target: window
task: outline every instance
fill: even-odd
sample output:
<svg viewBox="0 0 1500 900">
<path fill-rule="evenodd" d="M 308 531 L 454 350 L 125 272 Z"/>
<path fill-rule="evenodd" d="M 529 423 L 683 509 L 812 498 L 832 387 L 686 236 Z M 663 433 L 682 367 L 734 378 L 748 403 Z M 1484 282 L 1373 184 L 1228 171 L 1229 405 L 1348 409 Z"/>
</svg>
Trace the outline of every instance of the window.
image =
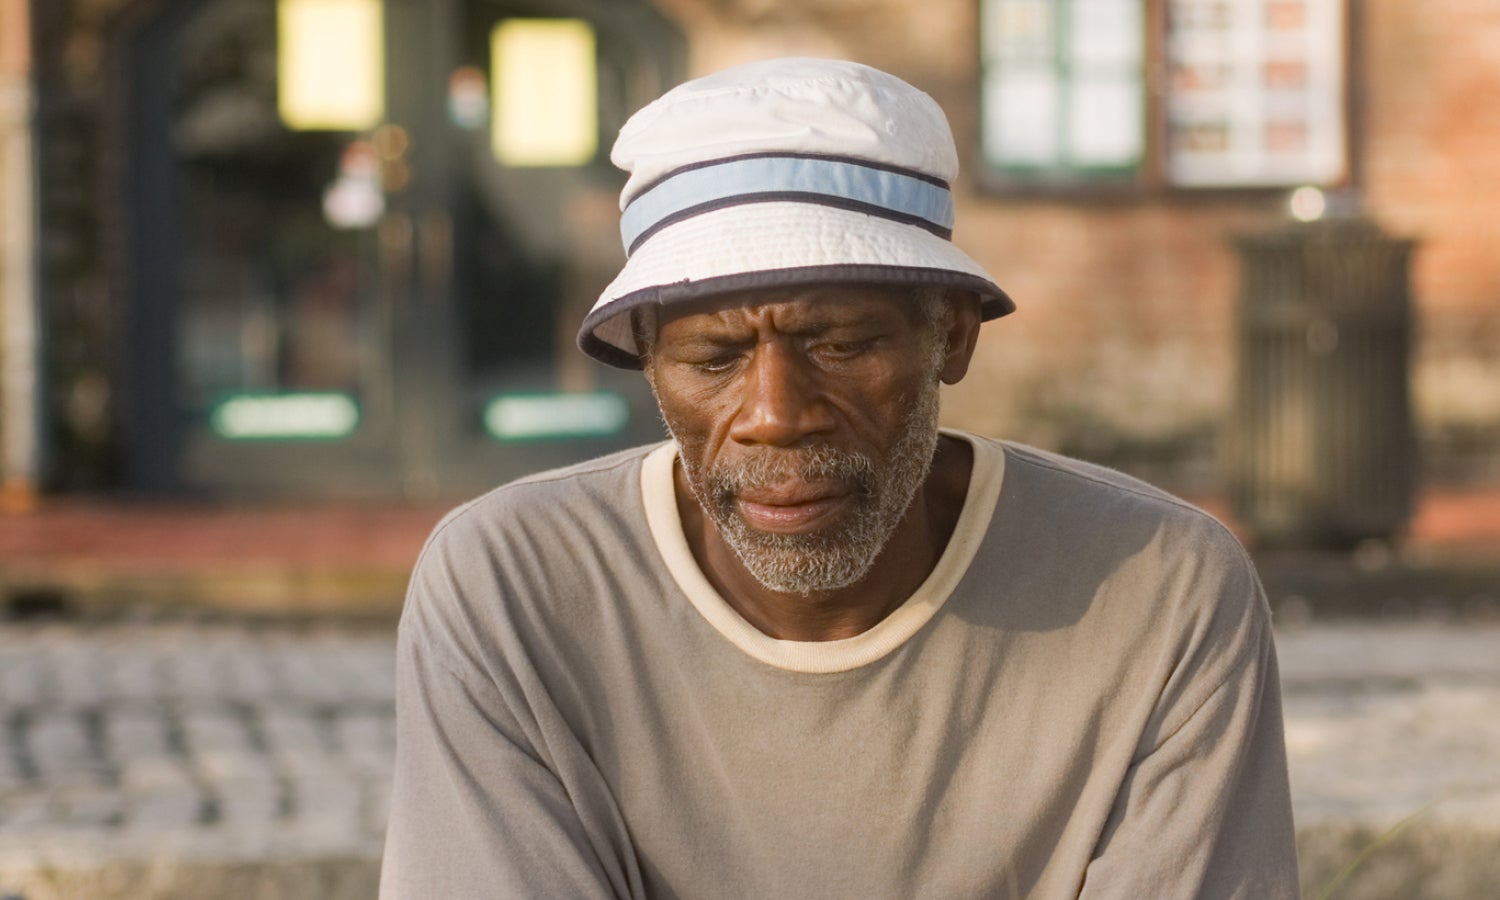
<svg viewBox="0 0 1500 900">
<path fill-rule="evenodd" d="M 281 118 L 288 127 L 299 130 L 360 131 L 376 126 L 384 115 L 383 3 L 379 0 L 277 0 L 278 33 L 277 62 L 278 104 Z"/>
<path fill-rule="evenodd" d="M 1141 162 L 1145 144 L 1142 0 L 990 0 L 984 7 L 984 152 L 988 163 L 1020 180 L 1065 180 L 1095 177 L 1131 177 Z"/>
<path fill-rule="evenodd" d="M 1347 176 L 1345 0 L 981 0 L 982 151 L 996 182 L 1005 187 L 1088 187 L 1104 183 L 1185 188 L 1236 188 L 1338 183 Z"/>
<path fill-rule="evenodd" d="M 492 150 L 500 164 L 512 166 L 582 166 L 594 160 L 598 150 L 596 47 L 594 31 L 587 21 L 572 19 L 510 19 L 495 25 L 491 37 L 491 79 L 495 110 L 492 116 Z"/>
</svg>

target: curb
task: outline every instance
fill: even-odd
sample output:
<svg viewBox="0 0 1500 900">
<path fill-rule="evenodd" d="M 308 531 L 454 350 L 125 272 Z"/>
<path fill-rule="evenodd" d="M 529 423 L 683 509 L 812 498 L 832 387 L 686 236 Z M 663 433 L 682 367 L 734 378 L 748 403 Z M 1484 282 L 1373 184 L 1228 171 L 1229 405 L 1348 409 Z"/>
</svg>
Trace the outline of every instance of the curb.
<svg viewBox="0 0 1500 900">
<path fill-rule="evenodd" d="M 1306 900 L 1389 900 L 1393 898 L 1421 898 L 1425 900 L 1479 900 L 1492 897 L 1500 880 L 1500 822 L 1488 827 L 1410 820 L 1391 829 L 1351 822 L 1327 822 L 1298 828 L 1299 877 Z"/>
<path fill-rule="evenodd" d="M 211 612 L 255 618 L 334 618 L 348 620 L 393 621 L 399 617 L 410 574 L 409 570 L 287 567 L 224 568 L 189 571 L 122 571 L 116 568 L 76 565 L 30 569 L 11 566 L 0 569 L 0 612 L 15 618 L 44 615 L 104 619 L 134 612 L 154 613 Z"/>
<path fill-rule="evenodd" d="M 44 864 L 7 866 L 0 863 L 0 896 L 13 896 L 22 900 L 247 900 L 366 900 L 378 894 L 379 857 L 332 856 L 280 861 L 205 861 L 164 858 L 101 861 L 68 866 Z"/>
<path fill-rule="evenodd" d="M 101 900 L 351 900 L 373 897 L 378 891 L 380 863 L 378 856 L 334 856 L 271 861 L 225 861 L 161 858 L 99 861 L 65 866 L 47 863 L 0 865 L 0 889 L 25 900 L 66 900 L 83 897 Z M 1475 900 L 1489 896 L 1500 879 L 1500 825 L 1493 829 L 1415 822 L 1398 830 L 1345 822 L 1326 822 L 1298 829 L 1299 879 L 1306 899 L 1383 900 L 1396 897 L 1421 897 L 1425 900 Z"/>
</svg>

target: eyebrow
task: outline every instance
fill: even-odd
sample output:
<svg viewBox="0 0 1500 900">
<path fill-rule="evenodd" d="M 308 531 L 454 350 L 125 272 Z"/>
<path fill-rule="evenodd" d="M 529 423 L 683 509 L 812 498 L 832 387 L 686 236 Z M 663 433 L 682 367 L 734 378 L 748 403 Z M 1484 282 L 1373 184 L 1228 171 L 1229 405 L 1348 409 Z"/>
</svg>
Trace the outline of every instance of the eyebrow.
<svg viewBox="0 0 1500 900">
<path fill-rule="evenodd" d="M 891 323 L 882 318 L 873 318 L 864 310 L 814 307 L 796 312 L 783 333 L 791 337 L 816 338 L 832 332 L 852 331 L 858 333 L 885 330 L 893 325 L 899 328 L 906 327 L 907 322 Z M 674 345 L 685 348 L 695 347 L 712 348 L 743 345 L 755 342 L 756 327 L 725 314 L 733 310 L 704 314 L 702 321 L 680 335 L 671 339 Z M 665 323 L 658 334 L 659 341 L 666 327 Z"/>
<path fill-rule="evenodd" d="M 754 335 L 711 334 L 700 331 L 663 341 L 659 343 L 674 350 L 688 351 L 699 350 L 715 350 L 731 347 L 748 345 L 754 342 Z"/>
<path fill-rule="evenodd" d="M 756 330 L 731 326 L 721 328 L 705 327 L 671 340 L 675 346 L 687 348 L 696 346 L 711 347 L 735 346 L 755 343 L 758 339 Z M 784 329 L 778 329 L 784 336 L 802 338 L 818 338 L 833 332 L 877 330 L 873 324 L 861 319 L 846 321 L 830 321 L 826 319 L 812 319 L 805 322 L 794 322 Z"/>
</svg>

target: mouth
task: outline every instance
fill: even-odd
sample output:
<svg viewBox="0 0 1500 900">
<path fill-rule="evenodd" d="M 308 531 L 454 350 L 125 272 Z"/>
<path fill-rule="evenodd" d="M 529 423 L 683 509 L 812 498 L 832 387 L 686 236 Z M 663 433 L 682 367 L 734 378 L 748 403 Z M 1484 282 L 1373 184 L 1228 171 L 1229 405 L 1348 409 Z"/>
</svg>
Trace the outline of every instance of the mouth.
<svg viewBox="0 0 1500 900">
<path fill-rule="evenodd" d="M 825 484 L 803 484 L 803 485 L 748 489 L 735 498 L 735 506 L 747 525 L 760 531 L 787 534 L 804 533 L 821 529 L 837 518 L 854 499 L 848 491 L 837 485 Z"/>
</svg>

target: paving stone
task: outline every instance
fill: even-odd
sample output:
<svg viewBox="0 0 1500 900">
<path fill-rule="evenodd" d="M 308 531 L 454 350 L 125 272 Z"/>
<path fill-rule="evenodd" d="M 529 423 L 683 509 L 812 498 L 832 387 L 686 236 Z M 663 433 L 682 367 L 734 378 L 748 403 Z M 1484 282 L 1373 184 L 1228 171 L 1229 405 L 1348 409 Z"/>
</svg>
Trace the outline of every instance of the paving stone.
<svg viewBox="0 0 1500 900">
<path fill-rule="evenodd" d="M 4 804 L 4 799 L 12 792 L 24 787 L 28 783 L 28 778 L 14 755 L 6 747 L 6 752 L 0 753 L 0 804 Z"/>
<path fill-rule="evenodd" d="M 288 780 L 292 798 L 291 807 L 300 826 L 342 832 L 360 829 L 365 800 L 359 781 L 353 776 L 331 770 L 295 776 Z"/>
<path fill-rule="evenodd" d="M 164 668 L 171 691 L 177 696 L 189 701 L 221 702 L 229 697 L 220 658 L 210 638 L 191 646 L 174 648 L 164 656 Z"/>
<path fill-rule="evenodd" d="M 28 708 L 41 705 L 45 700 L 48 676 L 48 667 L 42 655 L 33 648 L 0 645 L 0 702 L 6 709 Z"/>
<path fill-rule="evenodd" d="M 17 714 L 0 707 L 0 799 L 9 791 L 21 787 L 27 780 L 26 750 L 17 729 L 12 725 Z"/>
<path fill-rule="evenodd" d="M 305 708 L 293 707 L 267 708 L 260 719 L 268 750 L 275 757 L 288 761 L 309 757 L 323 758 L 327 753 L 327 742 L 322 733 L 322 728 L 316 716 Z"/>
<path fill-rule="evenodd" d="M 160 709 L 133 707 L 116 707 L 104 713 L 103 726 L 106 742 L 113 756 L 123 764 L 131 760 L 152 759 L 174 755 L 171 745 L 171 724 Z"/>
<path fill-rule="evenodd" d="M 185 783 L 180 787 L 129 793 L 124 800 L 124 828 L 150 835 L 166 829 L 189 828 L 204 818 L 205 794 L 191 783 Z"/>
<path fill-rule="evenodd" d="M 280 817 L 286 805 L 283 787 L 280 781 L 268 772 L 257 774 L 241 774 L 215 779 L 212 783 L 212 793 L 217 812 L 214 823 L 222 827 L 246 825 L 268 824 Z"/>
<path fill-rule="evenodd" d="M 107 652 L 109 676 L 106 680 L 105 694 L 110 701 L 137 701 L 156 702 L 165 695 L 167 686 L 162 655 L 152 643 L 146 643 L 142 646 L 135 646 L 117 641 Z"/>
<path fill-rule="evenodd" d="M 390 776 L 365 781 L 367 814 L 366 825 L 379 833 L 383 833 L 389 818 L 393 784 Z"/>
<path fill-rule="evenodd" d="M 75 711 L 65 709 L 60 711 L 40 713 L 33 717 L 25 730 L 29 756 L 33 764 L 43 778 L 52 781 L 85 779 L 92 780 L 100 778 L 107 767 L 106 762 L 96 753 L 85 716 Z"/>
<path fill-rule="evenodd" d="M 186 749 L 196 768 L 212 783 L 233 779 L 258 779 L 271 777 L 270 762 L 265 754 L 255 743 L 245 717 L 235 712 L 222 709 L 202 709 L 185 712 L 182 721 Z"/>
<path fill-rule="evenodd" d="M 278 670 L 285 696 L 314 705 L 335 705 L 346 699 L 346 690 L 336 658 L 325 653 L 307 652 L 306 648 L 281 647 L 277 655 L 279 664 Z"/>
<path fill-rule="evenodd" d="M 351 696 L 370 702 L 388 702 L 395 694 L 395 644 L 393 639 L 388 642 L 370 641 L 350 647 L 346 656 L 351 676 L 350 687 Z"/>
<path fill-rule="evenodd" d="M 393 759 L 394 637 L 389 633 L 242 627 L 232 624 L 172 623 L 111 627 L 0 628 L 0 726 L 0 767 L 0 875 L 10 860 L 48 860 L 77 867 L 82 858 L 271 861 L 314 859 L 323 854 L 370 860 L 377 856 L 389 808 Z M 1449 871 L 1479 872 L 1470 857 L 1443 848 L 1466 847 L 1484 826 L 1500 832 L 1500 634 L 1500 629 L 1407 625 L 1396 628 L 1359 625 L 1311 626 L 1279 633 L 1289 754 L 1299 832 L 1309 835 L 1310 877 L 1331 878 L 1362 845 L 1415 813 L 1422 830 L 1394 843 Z"/>
<path fill-rule="evenodd" d="M 122 793 L 113 786 L 101 785 L 78 785 L 56 791 L 52 797 L 54 808 L 54 823 L 69 829 L 97 830 L 115 827 L 124 819 L 125 798 Z"/>
<path fill-rule="evenodd" d="M 275 698 L 279 690 L 278 680 L 273 674 L 265 643 L 253 640 L 225 647 L 221 662 L 226 693 L 236 699 L 248 702 L 268 702 Z"/>
<path fill-rule="evenodd" d="M 15 791 L 7 795 L 0 805 L 0 838 L 14 838 L 50 825 L 56 820 L 55 791 L 39 786 Z"/>
<path fill-rule="evenodd" d="M 105 676 L 100 667 L 100 655 L 97 648 L 84 644 L 55 647 L 48 656 L 48 663 L 52 676 L 53 702 L 64 707 L 87 708 L 97 707 L 105 698 Z"/>
<path fill-rule="evenodd" d="M 391 772 L 394 755 L 394 712 L 363 710 L 354 710 L 334 718 L 334 731 L 341 756 L 353 767 L 368 775 L 387 775 Z"/>
</svg>

